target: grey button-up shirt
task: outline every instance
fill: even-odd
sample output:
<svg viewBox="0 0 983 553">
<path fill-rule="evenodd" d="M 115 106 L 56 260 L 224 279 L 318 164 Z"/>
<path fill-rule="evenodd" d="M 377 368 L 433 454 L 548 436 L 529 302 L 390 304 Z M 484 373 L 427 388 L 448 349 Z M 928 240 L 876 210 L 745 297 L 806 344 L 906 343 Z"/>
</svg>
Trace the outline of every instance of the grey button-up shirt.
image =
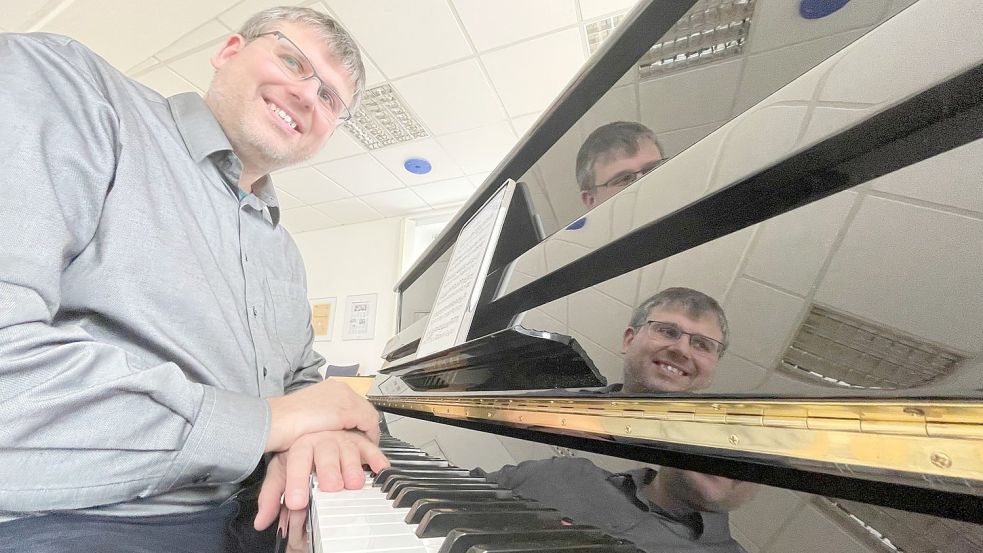
<svg viewBox="0 0 983 553">
<path fill-rule="evenodd" d="M 297 248 L 281 226 L 273 184 L 266 178 L 241 200 L 234 189 L 242 166 L 217 122 L 197 94 L 162 97 L 125 77 L 80 44 L 61 36 L 1 34 L 0 39 L 0 487 L 0 519 L 60 509 L 87 509 L 110 513 L 145 514 L 193 510 L 226 499 L 257 464 L 265 446 L 271 413 L 263 398 L 321 379 L 316 370 L 324 362 L 313 350 L 304 268 Z"/>
</svg>

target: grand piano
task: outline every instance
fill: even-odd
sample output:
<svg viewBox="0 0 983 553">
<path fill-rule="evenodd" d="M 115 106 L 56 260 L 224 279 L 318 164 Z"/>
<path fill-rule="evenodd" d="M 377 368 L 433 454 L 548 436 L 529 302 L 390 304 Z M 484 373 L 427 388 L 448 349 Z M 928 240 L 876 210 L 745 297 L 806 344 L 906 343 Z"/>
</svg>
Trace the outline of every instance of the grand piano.
<svg viewBox="0 0 983 553">
<path fill-rule="evenodd" d="M 756 498 L 729 513 L 731 533 L 747 552 L 983 551 L 983 181 L 983 41 L 979 40 L 983 6 L 975 0 L 890 0 L 836 1 L 742 0 L 648 0 L 617 21 L 599 21 L 589 30 L 596 52 L 397 285 L 400 324 L 367 397 L 386 415 L 390 451 L 411 470 L 415 459 L 440 459 L 462 474 L 549 456 L 584 457 L 612 471 L 643 464 L 684 469 L 762 484 Z M 673 285 L 698 289 L 717 299 L 726 311 L 732 337 L 709 387 L 697 392 L 604 395 L 597 392 L 622 379 L 622 337 L 633 308 L 648 296 Z M 508 178 L 523 184 L 527 214 L 507 220 L 465 342 L 435 353 L 416 354 L 456 240 L 468 222 Z M 610 199 L 586 209 L 574 172 L 577 150 L 593 129 L 613 121 L 636 121 L 653 129 L 666 162 Z M 316 550 L 352 550 L 337 545 L 316 514 L 311 526 Z M 446 549 L 445 535 L 382 550 Z"/>
</svg>

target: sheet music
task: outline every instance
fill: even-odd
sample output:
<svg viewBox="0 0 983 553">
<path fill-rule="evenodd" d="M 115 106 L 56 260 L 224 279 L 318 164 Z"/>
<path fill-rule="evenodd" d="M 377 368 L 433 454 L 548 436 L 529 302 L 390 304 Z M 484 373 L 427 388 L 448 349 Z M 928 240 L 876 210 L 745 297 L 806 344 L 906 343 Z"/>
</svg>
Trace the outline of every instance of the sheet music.
<svg viewBox="0 0 983 553">
<path fill-rule="evenodd" d="M 464 227 L 459 235 L 441 285 L 426 329 L 421 339 L 417 354 L 420 357 L 449 348 L 459 343 L 465 336 L 490 262 L 492 253 L 505 213 L 505 207 L 514 187 L 514 181 L 509 181 L 480 209 Z"/>
</svg>

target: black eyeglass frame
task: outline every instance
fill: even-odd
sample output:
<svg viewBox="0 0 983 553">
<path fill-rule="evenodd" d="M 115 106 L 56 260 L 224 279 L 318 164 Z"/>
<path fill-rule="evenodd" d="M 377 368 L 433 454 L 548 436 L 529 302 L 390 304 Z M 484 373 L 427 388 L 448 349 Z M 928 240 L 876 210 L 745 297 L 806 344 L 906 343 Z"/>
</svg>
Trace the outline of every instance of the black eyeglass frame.
<svg viewBox="0 0 983 553">
<path fill-rule="evenodd" d="M 304 61 L 310 69 L 311 74 L 305 77 L 301 77 L 299 80 L 303 81 L 311 79 L 316 79 L 319 84 L 317 95 L 320 99 L 322 91 L 327 91 L 336 97 L 342 106 L 342 110 L 336 117 L 336 124 L 343 124 L 352 119 L 353 115 L 348 105 L 341 97 L 337 90 L 317 74 L 313 64 L 301 48 L 282 32 L 275 30 L 258 34 L 254 37 L 274 36 L 278 40 L 284 40 L 298 52 L 302 56 Z"/>
<path fill-rule="evenodd" d="M 689 336 L 689 344 L 695 353 L 704 353 L 718 357 L 722 356 L 726 348 L 723 342 L 698 333 L 693 333 L 685 331 L 677 324 L 672 322 L 653 320 L 647 320 L 644 325 L 636 327 L 640 329 L 644 327 L 650 333 L 650 337 L 656 337 L 655 330 L 652 328 L 653 324 L 659 324 L 674 328 L 680 333 L 678 337 L 673 340 L 673 343 L 677 342 L 685 335 Z M 711 343 L 716 345 L 716 351 L 703 351 L 694 347 L 693 342 L 694 338 L 707 340 Z M 658 338 L 672 339 L 658 333 Z"/>
<path fill-rule="evenodd" d="M 596 192 L 597 188 L 624 188 L 633 184 L 659 167 L 666 162 L 669 158 L 662 158 L 651 165 L 638 171 L 619 175 L 601 184 L 595 185 L 591 187 L 592 193 Z M 631 178 L 622 184 L 614 184 L 623 179 L 628 179 L 630 176 Z"/>
</svg>

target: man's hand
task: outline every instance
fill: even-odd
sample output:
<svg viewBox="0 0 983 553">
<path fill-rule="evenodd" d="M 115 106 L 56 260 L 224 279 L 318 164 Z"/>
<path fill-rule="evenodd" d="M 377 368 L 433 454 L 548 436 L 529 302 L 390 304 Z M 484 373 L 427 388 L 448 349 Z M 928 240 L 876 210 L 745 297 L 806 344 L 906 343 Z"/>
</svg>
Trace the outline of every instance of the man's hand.
<svg viewBox="0 0 983 553">
<path fill-rule="evenodd" d="M 307 506 L 309 495 L 309 479 L 312 469 L 317 476 L 321 491 L 338 491 L 344 489 L 360 489 L 364 484 L 363 464 L 367 464 L 375 473 L 390 465 L 375 443 L 360 432 L 342 430 L 338 431 L 326 431 L 303 435 L 293 443 L 288 450 L 275 454 L 268 466 L 258 499 L 258 513 L 253 526 L 261 532 L 280 516 L 282 495 L 284 507 L 292 512 L 304 510 Z"/>
<path fill-rule="evenodd" d="M 274 397 L 267 400 L 271 408 L 271 428 L 266 445 L 265 452 L 273 452 L 284 451 L 303 435 L 330 430 L 357 430 L 362 432 L 373 442 L 378 442 L 379 433 L 378 424 L 378 414 L 371 404 L 345 384 L 329 379 L 284 396 Z"/>
</svg>

